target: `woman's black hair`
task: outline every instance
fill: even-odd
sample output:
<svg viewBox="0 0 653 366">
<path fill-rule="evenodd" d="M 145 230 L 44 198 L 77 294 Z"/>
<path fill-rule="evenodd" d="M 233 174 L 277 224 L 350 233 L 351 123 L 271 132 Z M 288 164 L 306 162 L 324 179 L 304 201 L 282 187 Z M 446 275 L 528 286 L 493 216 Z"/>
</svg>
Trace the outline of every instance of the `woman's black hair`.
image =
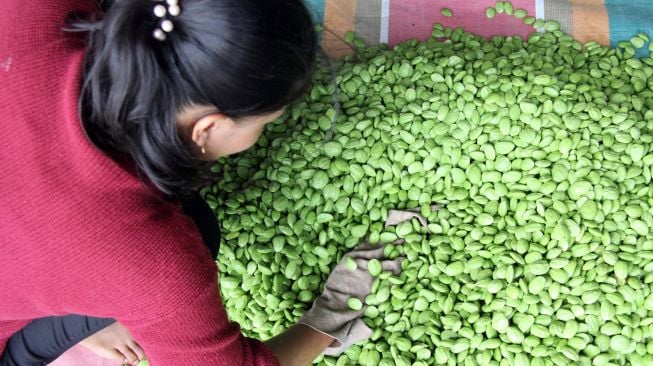
<svg viewBox="0 0 653 366">
<path fill-rule="evenodd" d="M 86 27 L 90 31 L 87 61 L 80 102 L 85 131 L 96 145 L 109 154 L 127 156 L 133 160 L 139 170 L 156 188 L 169 195 L 180 195 L 198 187 L 209 165 L 194 156 L 178 130 L 177 115 L 183 108 L 192 105 L 214 106 L 233 119 L 275 111 L 299 98 L 310 84 L 316 46 L 315 31 L 308 11 L 302 0 L 180 0 L 181 13 L 172 19 L 174 28 L 162 42 L 152 36 L 160 21 L 153 13 L 154 5 L 166 3 L 149 0 L 121 0 L 112 4 L 102 21 Z"/>
</svg>

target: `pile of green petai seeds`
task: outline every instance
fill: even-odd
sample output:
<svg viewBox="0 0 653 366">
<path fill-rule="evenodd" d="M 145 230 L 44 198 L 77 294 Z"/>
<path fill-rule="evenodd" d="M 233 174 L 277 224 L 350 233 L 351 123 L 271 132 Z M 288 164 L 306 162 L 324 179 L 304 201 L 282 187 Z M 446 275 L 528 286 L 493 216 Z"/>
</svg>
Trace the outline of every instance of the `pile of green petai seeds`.
<svg viewBox="0 0 653 366">
<path fill-rule="evenodd" d="M 372 242 L 391 242 L 401 236 L 406 243 L 385 248 L 388 257 L 404 256 L 403 271 L 398 277 L 378 270 L 376 263 L 369 266 L 376 276 L 372 293 L 364 299 L 350 299 L 349 307 L 365 306 L 365 321 L 375 332 L 369 341 L 352 347 L 339 357 L 322 357 L 321 365 L 531 365 L 653 365 L 653 189 L 650 185 L 653 167 L 653 58 L 634 59 L 635 50 L 649 41 L 643 34 L 613 50 L 595 43 L 581 44 L 542 20 L 543 33 L 535 33 L 526 40 L 514 37 L 495 37 L 489 40 L 435 24 L 432 37 L 423 42 L 409 41 L 390 49 L 386 45 L 367 47 L 352 35 L 348 37 L 357 52 L 336 64 L 341 110 L 333 109 L 334 86 L 329 69 L 317 68 L 313 89 L 282 118 L 268 127 L 255 148 L 215 165 L 214 171 L 222 180 L 202 192 L 221 221 L 224 240 L 219 258 L 221 292 L 229 315 L 250 336 L 266 339 L 293 325 L 314 300 L 335 263 L 366 237 Z M 383 228 L 388 209 L 420 208 L 428 223 L 427 229 L 416 221 Z M 524 12 L 503 2 L 487 16 L 502 12 L 528 20 Z M 438 212 L 428 209 L 433 202 L 443 206 Z M 325 142 L 325 136 L 333 128 L 333 137 Z"/>
</svg>

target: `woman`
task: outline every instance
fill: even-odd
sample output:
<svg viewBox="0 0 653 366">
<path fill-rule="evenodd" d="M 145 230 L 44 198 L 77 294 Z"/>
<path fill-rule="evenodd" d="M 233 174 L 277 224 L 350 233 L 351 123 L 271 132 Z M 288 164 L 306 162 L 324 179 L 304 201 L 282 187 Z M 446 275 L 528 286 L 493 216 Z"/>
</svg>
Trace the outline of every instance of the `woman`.
<svg viewBox="0 0 653 366">
<path fill-rule="evenodd" d="M 348 296 L 365 297 L 372 282 L 365 268 L 367 259 L 382 255 L 378 249 L 365 248 L 350 254 L 359 261 L 359 270 L 347 271 L 339 264 L 327 281 L 324 292 L 296 326 L 266 343 L 242 337 L 237 325 L 230 323 L 220 301 L 213 258 L 203 243 L 197 225 L 186 216 L 180 201 L 203 184 L 211 161 L 252 147 L 266 124 L 280 116 L 284 107 L 303 94 L 309 83 L 315 48 L 313 25 L 301 0 L 124 0 L 115 3 L 104 16 L 92 0 L 5 0 L 0 15 L 0 114 L 3 120 L 0 216 L 2 227 L 0 246 L 0 292 L 6 296 L 0 304 L 0 349 L 3 363 L 23 365 L 47 363 L 71 345 L 85 339 L 90 345 L 103 327 L 123 348 L 108 346 L 112 356 L 135 363 L 143 349 L 152 365 L 307 365 L 330 345 L 335 353 L 370 334 L 357 313 L 346 308 Z M 103 18 L 82 28 L 84 32 L 70 32 L 74 21 Z M 386 269 L 397 269 L 397 262 L 385 261 Z"/>
</svg>

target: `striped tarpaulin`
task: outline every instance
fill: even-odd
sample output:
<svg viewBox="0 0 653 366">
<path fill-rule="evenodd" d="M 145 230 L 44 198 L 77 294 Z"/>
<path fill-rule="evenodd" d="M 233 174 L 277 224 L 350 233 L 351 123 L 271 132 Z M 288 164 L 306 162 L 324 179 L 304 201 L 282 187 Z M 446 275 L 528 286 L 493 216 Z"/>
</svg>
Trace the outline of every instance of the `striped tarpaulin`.
<svg viewBox="0 0 653 366">
<path fill-rule="evenodd" d="M 535 30 L 518 20 L 504 14 L 497 15 L 494 20 L 485 19 L 485 8 L 495 5 L 495 0 L 307 0 L 316 15 L 316 20 L 324 22 L 326 30 L 322 39 L 323 46 L 333 55 L 347 54 L 351 49 L 340 40 L 348 30 L 354 30 L 370 44 L 381 43 L 395 44 L 413 38 L 424 39 L 430 35 L 432 23 L 439 22 L 447 26 L 456 27 L 460 26 L 473 33 L 489 37 L 496 35 L 515 35 L 526 36 Z M 649 21 L 653 16 L 653 0 L 513 0 L 514 7 L 526 9 L 531 16 L 559 21 L 563 30 L 582 42 L 597 41 L 605 45 L 616 45 L 619 41 L 627 40 L 639 32 L 653 34 L 653 23 Z M 442 7 L 450 8 L 454 15 L 448 19 L 439 13 Z"/>
</svg>

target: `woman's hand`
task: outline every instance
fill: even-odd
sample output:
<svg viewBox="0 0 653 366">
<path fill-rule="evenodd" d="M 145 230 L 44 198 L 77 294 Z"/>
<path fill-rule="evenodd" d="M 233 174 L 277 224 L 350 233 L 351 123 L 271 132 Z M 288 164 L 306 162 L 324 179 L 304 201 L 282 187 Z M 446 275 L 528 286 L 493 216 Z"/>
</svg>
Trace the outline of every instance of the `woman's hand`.
<svg viewBox="0 0 653 366">
<path fill-rule="evenodd" d="M 312 306 L 298 322 L 330 336 L 335 340 L 324 352 L 328 355 L 338 355 L 354 344 L 370 337 L 373 333 L 361 318 L 365 307 L 364 302 L 366 297 L 370 292 L 374 279 L 370 272 L 368 265 L 374 260 L 375 272 L 385 271 L 399 274 L 402 268 L 401 263 L 403 258 L 388 259 L 384 257 L 384 246 L 378 246 L 365 243 L 345 255 L 329 276 L 324 286 L 324 292 L 314 302 Z M 412 219 L 416 219 L 428 230 L 426 217 L 417 210 L 390 210 L 385 225 L 392 226 L 401 224 Z M 429 208 L 436 211 L 440 206 L 434 205 Z M 403 239 L 399 238 L 394 244 L 403 243 Z M 348 302 L 352 301 L 353 306 Z"/>
<path fill-rule="evenodd" d="M 115 322 L 80 342 L 85 347 L 101 357 L 112 359 L 122 363 L 136 364 L 145 358 L 145 354 L 142 348 L 136 342 L 126 328 L 119 323 Z"/>
<path fill-rule="evenodd" d="M 372 335 L 372 330 L 368 328 L 361 318 L 364 312 L 364 299 L 370 292 L 374 278 L 368 271 L 368 263 L 372 260 L 377 260 L 382 270 L 398 274 L 401 270 L 401 258 L 390 260 L 383 257 L 384 247 L 365 243 L 348 253 L 334 269 L 326 281 L 322 295 L 315 300 L 311 309 L 307 311 L 299 321 L 300 324 L 304 324 L 335 339 L 335 341 L 324 353 L 328 355 L 337 355 L 343 352 L 353 344 L 368 338 Z M 359 304 L 358 308 L 353 308 L 347 303 L 351 299 L 359 299 Z"/>
</svg>

